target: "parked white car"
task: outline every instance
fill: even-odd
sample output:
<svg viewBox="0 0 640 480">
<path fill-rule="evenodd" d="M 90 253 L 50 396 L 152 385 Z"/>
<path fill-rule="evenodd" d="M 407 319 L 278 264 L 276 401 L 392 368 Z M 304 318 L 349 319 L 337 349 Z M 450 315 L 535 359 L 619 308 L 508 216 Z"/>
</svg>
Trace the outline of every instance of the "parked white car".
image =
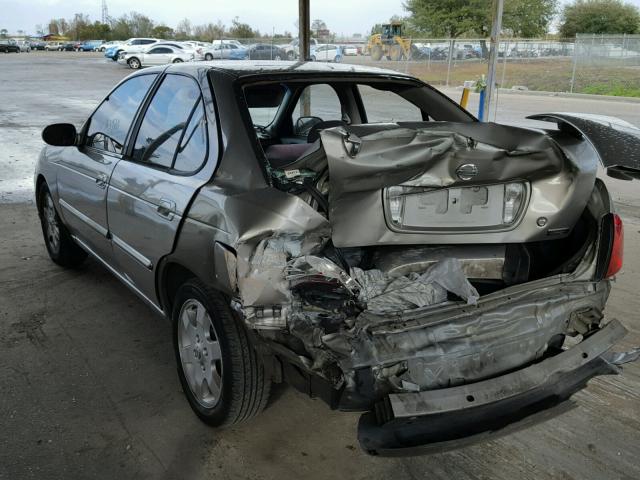
<svg viewBox="0 0 640 480">
<path fill-rule="evenodd" d="M 226 40 L 214 40 L 211 45 L 226 44 L 231 44 L 235 45 L 240 48 L 246 48 L 242 43 L 237 40 L 228 40 L 224 39 Z"/>
<path fill-rule="evenodd" d="M 111 41 L 109 42 L 103 43 L 99 45 L 95 48 L 95 52 L 96 51 L 104 52 L 107 49 L 111 47 L 120 45 L 124 43 L 125 42 L 119 41 Z"/>
<path fill-rule="evenodd" d="M 168 45 L 155 45 L 143 52 L 133 53 L 128 53 L 118 59 L 118 62 L 127 64 L 132 69 L 138 69 L 147 66 L 162 65 L 172 63 L 180 63 L 194 60 L 194 53 L 190 52 Z"/>
<path fill-rule="evenodd" d="M 20 49 L 20 52 L 30 52 L 31 50 L 30 43 L 26 41 L 22 40 L 20 40 L 16 42 L 18 45 Z"/>
<path fill-rule="evenodd" d="M 242 53 L 246 54 L 247 49 L 244 47 L 229 43 L 218 43 L 220 44 L 215 44 L 204 50 L 204 59 L 208 61 L 216 59 L 235 59 L 239 56 L 243 56 Z"/>
<path fill-rule="evenodd" d="M 358 54 L 358 50 L 356 46 L 351 45 L 347 45 L 342 47 L 342 55 L 345 56 L 357 56 Z"/>
<path fill-rule="evenodd" d="M 152 38 L 132 38 L 117 47 L 116 55 L 116 59 L 126 56 L 128 54 L 139 53 L 144 51 L 152 45 L 161 42 L 161 40 Z"/>
<path fill-rule="evenodd" d="M 311 60 L 316 61 L 333 62 L 337 63 L 341 62 L 342 58 L 342 51 L 340 46 L 332 44 L 322 44 L 311 50 Z"/>
<path fill-rule="evenodd" d="M 288 44 L 282 47 L 285 51 L 288 60 L 293 60 L 299 57 L 299 39 L 294 39 Z M 311 52 L 318 47 L 318 41 L 314 38 L 310 38 L 310 48 Z"/>
<path fill-rule="evenodd" d="M 45 46 L 45 50 L 48 51 L 59 51 L 62 44 L 61 42 L 48 42 Z"/>
</svg>

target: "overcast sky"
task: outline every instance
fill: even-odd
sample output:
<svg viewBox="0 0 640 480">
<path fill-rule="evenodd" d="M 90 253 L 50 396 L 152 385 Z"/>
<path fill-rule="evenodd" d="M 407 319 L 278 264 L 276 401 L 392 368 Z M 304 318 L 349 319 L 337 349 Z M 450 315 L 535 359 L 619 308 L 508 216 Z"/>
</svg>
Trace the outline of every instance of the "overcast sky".
<svg viewBox="0 0 640 480">
<path fill-rule="evenodd" d="M 116 17 L 133 10 L 145 14 L 157 22 L 161 22 L 174 28 L 179 20 L 187 17 L 195 24 L 220 21 L 228 25 L 236 15 L 239 19 L 264 33 L 291 31 L 295 33 L 295 21 L 297 17 L 298 0 L 130 0 L 107 0 L 109 14 Z M 389 19 L 393 14 L 405 14 L 402 0 L 311 0 L 311 19 L 320 18 L 326 22 L 330 30 L 339 34 L 368 33 L 372 25 Z M 5 28 L 14 34 L 18 29 L 34 34 L 36 24 L 42 24 L 45 28 L 51 18 L 71 18 L 75 12 L 89 14 L 92 20 L 99 20 L 101 16 L 101 0 L 0 0 L 0 29 Z M 640 0 L 627 0 L 632 3 L 640 7 Z"/>
</svg>

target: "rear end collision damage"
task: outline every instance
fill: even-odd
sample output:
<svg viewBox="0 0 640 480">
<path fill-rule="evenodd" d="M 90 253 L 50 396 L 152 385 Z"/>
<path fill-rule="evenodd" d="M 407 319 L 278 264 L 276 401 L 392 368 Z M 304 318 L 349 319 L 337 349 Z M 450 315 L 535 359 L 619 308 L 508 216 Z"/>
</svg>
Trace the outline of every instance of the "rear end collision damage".
<svg viewBox="0 0 640 480">
<path fill-rule="evenodd" d="M 344 410 L 369 411 L 360 419 L 359 438 L 363 449 L 373 454 L 400 454 L 451 448 L 504 430 L 504 426 L 529 422 L 582 387 L 595 375 L 619 372 L 617 365 L 635 359 L 638 354 L 616 355 L 609 350 L 626 332 L 618 322 L 603 322 L 603 311 L 609 292 L 609 278 L 619 271 L 621 228 L 603 183 L 596 178 L 598 152 L 573 132 L 544 133 L 495 125 L 438 122 L 400 125 L 339 127 L 321 132 L 321 140 L 304 157 L 280 168 L 267 167 L 275 187 L 257 191 L 242 200 L 251 206 L 234 245 L 218 248 L 219 278 L 225 276 L 233 307 L 266 348 L 276 373 L 304 391 Z"/>
</svg>

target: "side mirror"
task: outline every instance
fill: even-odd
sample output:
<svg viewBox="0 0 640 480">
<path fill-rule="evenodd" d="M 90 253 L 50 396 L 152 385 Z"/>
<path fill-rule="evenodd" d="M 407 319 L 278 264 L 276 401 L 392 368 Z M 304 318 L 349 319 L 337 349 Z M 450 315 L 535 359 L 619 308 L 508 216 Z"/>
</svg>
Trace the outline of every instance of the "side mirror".
<svg viewBox="0 0 640 480">
<path fill-rule="evenodd" d="M 321 118 L 313 116 L 304 116 L 297 119 L 294 125 L 294 135 L 306 137 L 309 133 L 313 127 L 315 125 L 323 121 Z"/>
<path fill-rule="evenodd" d="M 44 128 L 42 132 L 42 140 L 49 145 L 56 146 L 72 146 L 76 145 L 77 139 L 77 132 L 75 127 L 73 124 L 63 123 L 51 124 Z"/>
</svg>

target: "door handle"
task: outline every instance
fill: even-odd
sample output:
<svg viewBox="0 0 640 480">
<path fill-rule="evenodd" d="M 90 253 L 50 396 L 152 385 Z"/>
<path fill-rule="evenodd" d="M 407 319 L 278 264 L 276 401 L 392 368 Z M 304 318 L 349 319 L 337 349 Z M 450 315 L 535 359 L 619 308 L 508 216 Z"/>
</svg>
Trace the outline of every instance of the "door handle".
<svg viewBox="0 0 640 480">
<path fill-rule="evenodd" d="M 107 184 L 108 178 L 106 174 L 100 174 L 96 177 L 95 182 L 98 187 L 102 188 L 102 189 L 106 188 Z"/>
<path fill-rule="evenodd" d="M 176 211 L 176 203 L 170 200 L 166 199 L 161 199 L 158 206 L 156 210 L 159 215 L 169 220 L 172 220 Z"/>
</svg>

